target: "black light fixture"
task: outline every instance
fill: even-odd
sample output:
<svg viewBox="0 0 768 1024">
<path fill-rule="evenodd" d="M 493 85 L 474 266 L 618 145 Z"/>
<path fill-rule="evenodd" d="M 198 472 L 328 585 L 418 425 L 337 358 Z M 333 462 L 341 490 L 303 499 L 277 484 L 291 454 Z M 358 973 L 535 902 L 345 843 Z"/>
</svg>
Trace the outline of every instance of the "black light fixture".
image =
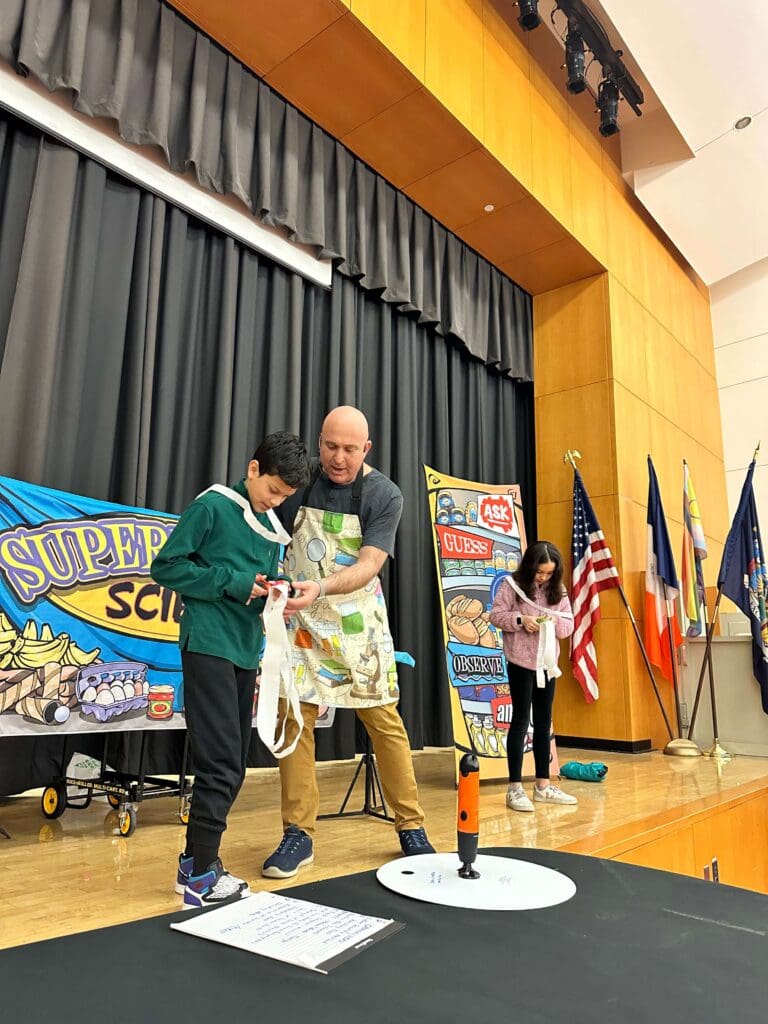
<svg viewBox="0 0 768 1024">
<path fill-rule="evenodd" d="M 600 113 L 600 121 L 599 132 L 604 137 L 608 137 L 618 133 L 620 129 L 618 119 L 619 90 L 616 84 L 610 77 L 606 77 L 600 83 L 598 90 L 598 106 Z"/>
<path fill-rule="evenodd" d="M 586 89 L 585 64 L 585 49 L 583 36 L 573 24 L 569 22 L 569 27 L 565 45 L 567 76 L 566 89 L 575 95 L 582 92 Z"/>
<path fill-rule="evenodd" d="M 518 21 L 524 30 L 533 30 L 541 24 L 541 19 L 538 13 L 538 0 L 518 0 L 519 14 Z"/>
</svg>

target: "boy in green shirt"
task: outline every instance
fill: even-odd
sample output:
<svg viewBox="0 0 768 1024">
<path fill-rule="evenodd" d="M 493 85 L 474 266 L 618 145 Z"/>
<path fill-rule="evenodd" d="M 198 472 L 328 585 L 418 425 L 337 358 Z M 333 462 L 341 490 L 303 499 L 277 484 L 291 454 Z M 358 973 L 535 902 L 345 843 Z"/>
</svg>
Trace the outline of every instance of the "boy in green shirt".
<svg viewBox="0 0 768 1024">
<path fill-rule="evenodd" d="M 186 721 L 195 772 L 195 781 L 184 853 L 179 858 L 176 891 L 184 894 L 184 908 L 205 906 L 248 894 L 248 884 L 223 869 L 218 849 L 230 809 L 243 782 L 251 733 L 255 682 L 262 642 L 263 581 L 276 579 L 280 546 L 290 541 L 272 510 L 310 480 L 309 463 L 305 444 L 294 434 L 279 432 L 266 436 L 249 462 L 246 477 L 231 489 L 216 484 L 198 496 L 185 512 L 151 565 L 151 576 L 157 583 L 178 593 L 184 602 L 180 633 Z"/>
</svg>

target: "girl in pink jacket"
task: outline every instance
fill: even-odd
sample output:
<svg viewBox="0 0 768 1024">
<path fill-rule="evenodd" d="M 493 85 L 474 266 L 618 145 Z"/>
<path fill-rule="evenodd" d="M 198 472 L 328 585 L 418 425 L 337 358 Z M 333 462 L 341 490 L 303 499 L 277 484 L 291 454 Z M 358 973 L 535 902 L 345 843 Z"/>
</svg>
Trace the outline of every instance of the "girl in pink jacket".
<svg viewBox="0 0 768 1024">
<path fill-rule="evenodd" d="M 532 800 L 553 804 L 576 804 L 578 800 L 551 783 L 549 776 L 551 719 L 556 677 L 561 674 L 557 664 L 559 641 L 571 635 L 574 627 L 571 606 L 563 585 L 563 561 L 559 550 L 550 542 L 538 541 L 527 548 L 517 570 L 503 581 L 499 588 L 490 613 L 490 622 L 502 631 L 513 710 L 507 746 L 510 785 L 507 792 L 507 805 L 513 810 L 531 812 L 535 809 L 522 786 L 522 768 L 525 740 L 532 712 L 533 716 L 533 749 L 536 777 Z"/>
</svg>

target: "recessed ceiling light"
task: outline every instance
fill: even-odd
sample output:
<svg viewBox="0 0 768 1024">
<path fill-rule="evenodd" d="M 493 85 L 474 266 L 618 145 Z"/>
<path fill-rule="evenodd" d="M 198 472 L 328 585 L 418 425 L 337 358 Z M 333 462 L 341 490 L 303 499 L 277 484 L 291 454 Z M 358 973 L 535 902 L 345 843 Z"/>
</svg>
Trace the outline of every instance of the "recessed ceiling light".
<svg viewBox="0 0 768 1024">
<path fill-rule="evenodd" d="M 752 120 L 751 116 L 744 116 L 735 121 L 734 127 L 738 130 L 744 129 L 750 125 Z"/>
<path fill-rule="evenodd" d="M 486 204 L 483 209 L 484 209 L 484 212 L 489 213 L 494 211 L 496 207 L 492 204 Z"/>
</svg>

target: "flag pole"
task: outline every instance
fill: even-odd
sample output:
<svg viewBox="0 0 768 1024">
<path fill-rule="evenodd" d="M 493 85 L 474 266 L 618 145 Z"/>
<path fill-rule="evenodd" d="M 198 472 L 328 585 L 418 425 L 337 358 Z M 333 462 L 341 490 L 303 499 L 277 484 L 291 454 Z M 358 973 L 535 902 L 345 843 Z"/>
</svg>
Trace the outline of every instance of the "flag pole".
<svg viewBox="0 0 768 1024">
<path fill-rule="evenodd" d="M 619 580 L 618 590 L 633 628 L 636 639 L 663 718 L 671 741 L 675 737 L 667 715 L 643 641 L 633 612 L 621 582 Z M 580 451 L 568 449 L 563 457 L 563 461 L 570 463 L 573 469 L 577 470 L 575 459 L 582 457 Z"/>
<path fill-rule="evenodd" d="M 670 613 L 670 602 L 667 596 L 667 585 L 664 581 L 664 596 L 667 613 L 667 631 L 670 648 L 676 714 L 679 738 L 671 739 L 664 749 L 663 753 L 673 756 L 700 756 L 701 752 L 696 743 L 689 738 L 684 738 L 683 734 L 681 717 L 677 655 L 672 629 L 672 619 Z"/>
<path fill-rule="evenodd" d="M 703 617 L 706 629 L 706 640 L 704 658 L 708 668 L 708 672 L 711 706 L 713 733 L 713 746 L 703 753 L 707 756 L 727 761 L 732 759 L 732 754 L 720 745 L 712 656 L 712 641 L 722 593 L 718 588 L 716 601 L 713 611 L 711 637 L 705 598 L 703 602 Z M 693 727 L 695 723 L 702 689 L 703 677 L 697 687 L 697 692 L 688 732 L 688 738 L 692 739 Z"/>
</svg>

